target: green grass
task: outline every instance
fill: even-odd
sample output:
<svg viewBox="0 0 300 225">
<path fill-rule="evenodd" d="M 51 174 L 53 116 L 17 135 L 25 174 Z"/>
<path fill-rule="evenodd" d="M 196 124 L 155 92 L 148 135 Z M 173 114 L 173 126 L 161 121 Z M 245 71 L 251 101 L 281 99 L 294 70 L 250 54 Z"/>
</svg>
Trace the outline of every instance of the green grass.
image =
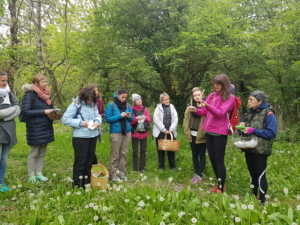
<svg viewBox="0 0 300 225">
<path fill-rule="evenodd" d="M 77 189 L 73 189 L 67 177 L 72 177 L 73 151 L 71 142 L 72 138 L 72 129 L 59 123 L 55 123 L 55 142 L 48 145 L 47 153 L 45 160 L 44 173 L 50 180 L 44 183 L 32 184 L 28 182 L 27 167 L 27 157 L 29 153 L 29 147 L 26 143 L 25 124 L 17 122 L 18 143 L 12 150 L 9 156 L 6 178 L 7 185 L 14 188 L 11 192 L 0 193 L 0 225 L 6 224 L 112 224 L 192 224 L 197 220 L 196 224 L 293 224 L 300 224 L 300 184 L 299 169 L 300 161 L 299 154 L 300 144 L 291 144 L 284 142 L 275 142 L 273 149 L 273 154 L 268 161 L 267 176 L 269 184 L 269 198 L 265 206 L 259 205 L 256 199 L 250 194 L 249 177 L 243 153 L 234 147 L 229 137 L 226 153 L 227 181 L 227 193 L 222 195 L 207 192 L 214 185 L 215 180 L 208 156 L 203 181 L 198 184 L 190 184 L 189 179 L 194 175 L 189 144 L 185 139 L 181 127 L 178 128 L 178 140 L 182 140 L 180 151 L 176 153 L 176 161 L 177 171 L 173 172 L 168 169 L 167 156 L 166 158 L 166 171 L 158 171 L 158 161 L 155 140 L 152 136 L 148 137 L 147 159 L 146 173 L 142 174 L 132 171 L 132 148 L 129 148 L 127 169 L 128 175 L 128 181 L 111 185 L 105 192 L 88 188 L 88 193 Z M 108 127 L 105 123 L 105 131 L 102 144 L 97 144 L 97 156 L 105 165 L 109 166 L 110 147 Z M 284 194 L 284 188 L 288 189 L 288 194 Z"/>
</svg>

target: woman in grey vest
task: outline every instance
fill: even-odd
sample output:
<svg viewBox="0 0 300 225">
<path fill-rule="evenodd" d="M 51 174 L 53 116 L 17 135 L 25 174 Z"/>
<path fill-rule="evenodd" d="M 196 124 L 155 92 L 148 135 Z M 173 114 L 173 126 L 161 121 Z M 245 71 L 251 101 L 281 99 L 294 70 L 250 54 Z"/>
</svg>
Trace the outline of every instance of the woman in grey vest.
<svg viewBox="0 0 300 225">
<path fill-rule="evenodd" d="M 245 153 L 246 161 L 251 178 L 251 186 L 254 194 L 261 203 L 261 204 L 265 204 L 265 195 L 267 194 L 268 186 L 266 175 L 267 159 L 271 155 L 272 151 L 272 147 L 273 141 L 277 134 L 277 123 L 276 118 L 269 104 L 266 100 L 267 100 L 267 95 L 262 91 L 258 91 L 251 92 L 248 101 L 248 106 L 249 108 L 244 115 L 240 124 L 240 126 L 245 126 L 246 128 L 241 130 L 244 134 L 257 136 L 258 142 L 257 146 L 253 148 L 242 149 Z"/>
<path fill-rule="evenodd" d="M 12 147 L 17 143 L 16 132 L 16 125 L 14 119 L 16 117 L 20 114 L 20 109 L 19 104 L 15 96 L 10 91 L 8 84 L 8 76 L 6 72 L 0 71 L 0 192 L 12 190 L 6 186 L 4 182 L 4 179 L 6 171 L 6 165 L 8 156 Z"/>
</svg>

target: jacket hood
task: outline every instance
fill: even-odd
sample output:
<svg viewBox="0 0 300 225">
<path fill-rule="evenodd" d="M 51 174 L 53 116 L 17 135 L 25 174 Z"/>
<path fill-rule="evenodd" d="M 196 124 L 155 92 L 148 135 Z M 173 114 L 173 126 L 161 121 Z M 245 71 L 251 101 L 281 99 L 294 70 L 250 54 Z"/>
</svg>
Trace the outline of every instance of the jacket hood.
<svg viewBox="0 0 300 225">
<path fill-rule="evenodd" d="M 116 97 L 117 99 L 118 96 L 116 91 L 113 96 L 114 97 Z"/>
<path fill-rule="evenodd" d="M 269 105 L 269 103 L 267 102 L 262 103 L 259 107 L 258 105 L 257 109 L 264 109 L 268 107 Z"/>
<path fill-rule="evenodd" d="M 31 84 L 27 83 L 23 85 L 21 89 L 25 92 L 29 91 L 33 91 L 31 86 L 33 85 Z"/>
</svg>

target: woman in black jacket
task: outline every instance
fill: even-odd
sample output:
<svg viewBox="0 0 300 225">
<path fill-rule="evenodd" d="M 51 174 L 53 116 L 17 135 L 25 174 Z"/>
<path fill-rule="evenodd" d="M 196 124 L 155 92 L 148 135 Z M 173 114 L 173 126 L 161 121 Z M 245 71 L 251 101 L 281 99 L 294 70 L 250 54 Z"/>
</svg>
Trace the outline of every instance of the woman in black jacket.
<svg viewBox="0 0 300 225">
<path fill-rule="evenodd" d="M 46 153 L 47 144 L 54 141 L 54 133 L 52 123 L 53 121 L 49 119 L 48 115 L 54 112 L 52 102 L 50 98 L 51 91 L 47 84 L 47 81 L 45 76 L 41 74 L 38 74 L 33 77 L 32 84 L 26 84 L 22 86 L 22 90 L 26 92 L 22 100 L 22 110 L 21 114 L 26 118 L 26 132 L 27 144 L 30 145 L 30 153 L 28 157 L 28 167 L 29 181 L 35 183 L 37 180 L 46 181 L 49 179 L 43 175 L 42 172 L 44 161 L 44 157 Z"/>
</svg>

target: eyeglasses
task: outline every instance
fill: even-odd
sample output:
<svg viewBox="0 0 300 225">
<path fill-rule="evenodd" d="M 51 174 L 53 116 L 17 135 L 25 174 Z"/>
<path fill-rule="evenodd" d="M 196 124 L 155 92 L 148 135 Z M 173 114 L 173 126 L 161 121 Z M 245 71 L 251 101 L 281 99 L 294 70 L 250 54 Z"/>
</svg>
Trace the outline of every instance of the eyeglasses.
<svg viewBox="0 0 300 225">
<path fill-rule="evenodd" d="M 248 101 L 249 102 L 256 101 L 256 99 L 248 98 L 247 102 Z"/>
</svg>

